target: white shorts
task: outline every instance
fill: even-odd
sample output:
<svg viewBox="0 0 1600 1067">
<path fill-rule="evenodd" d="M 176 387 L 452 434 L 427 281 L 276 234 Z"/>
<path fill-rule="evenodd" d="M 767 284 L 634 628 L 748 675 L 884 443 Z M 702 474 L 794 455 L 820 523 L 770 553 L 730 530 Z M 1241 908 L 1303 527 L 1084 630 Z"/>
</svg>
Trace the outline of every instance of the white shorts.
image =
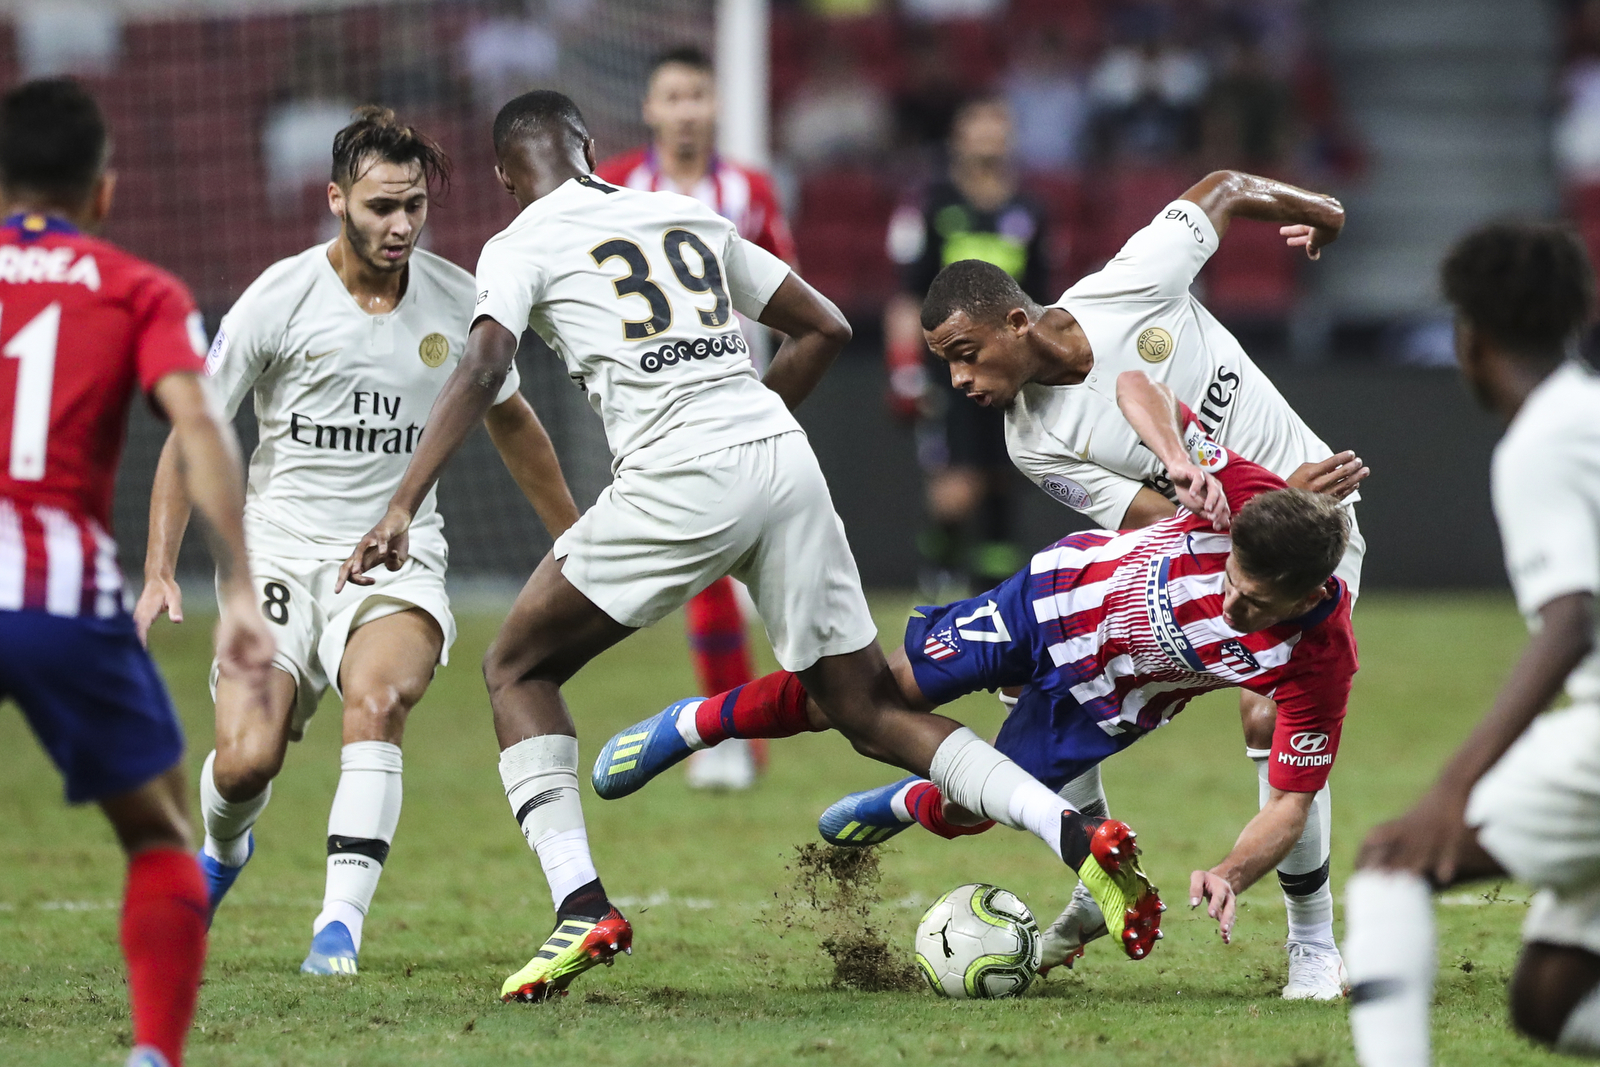
<svg viewBox="0 0 1600 1067">
<path fill-rule="evenodd" d="M 654 623 L 725 574 L 747 583 L 779 663 L 788 671 L 804 670 L 823 657 L 854 652 L 874 642 L 876 633 L 842 524 L 834 511 L 825 481 L 804 433 L 792 432 L 711 452 L 666 468 L 622 469 L 580 520 L 557 540 L 553 550 L 567 580 L 616 622 L 637 629 Z"/>
<path fill-rule="evenodd" d="M 1582 703 L 1540 716 L 1473 789 L 1466 814 L 1468 825 L 1478 828 L 1478 842 L 1512 875 L 1539 888 L 1524 925 L 1523 940 L 1575 946 L 1600 955 L 1600 704 Z"/>
<path fill-rule="evenodd" d="M 327 687 L 340 692 L 339 671 L 349 634 L 361 625 L 416 607 L 428 613 L 439 624 L 444 636 L 439 663 L 444 664 L 457 633 L 442 575 L 411 558 L 395 573 L 381 567 L 367 573 L 376 580 L 372 586 L 347 585 L 338 595 L 333 592 L 342 561 L 309 560 L 256 556 L 250 559 L 252 580 L 277 644 L 274 665 L 296 679 L 297 696 L 290 722 L 290 737 L 298 741 Z M 213 662 L 210 681 L 215 699 L 218 666 Z"/>
</svg>

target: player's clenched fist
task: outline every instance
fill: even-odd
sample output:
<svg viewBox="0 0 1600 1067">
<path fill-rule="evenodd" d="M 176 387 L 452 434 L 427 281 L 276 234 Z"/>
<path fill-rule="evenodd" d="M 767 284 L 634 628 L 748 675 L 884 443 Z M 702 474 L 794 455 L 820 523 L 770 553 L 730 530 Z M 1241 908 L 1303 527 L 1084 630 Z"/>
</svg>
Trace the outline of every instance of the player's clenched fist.
<svg viewBox="0 0 1600 1067">
<path fill-rule="evenodd" d="M 364 586 L 373 585 L 375 580 L 365 573 L 381 564 L 391 571 L 398 571 L 409 557 L 408 531 L 412 516 L 406 509 L 391 506 L 383 518 L 359 543 L 352 554 L 341 567 L 334 592 L 341 591 L 347 582 Z"/>
</svg>

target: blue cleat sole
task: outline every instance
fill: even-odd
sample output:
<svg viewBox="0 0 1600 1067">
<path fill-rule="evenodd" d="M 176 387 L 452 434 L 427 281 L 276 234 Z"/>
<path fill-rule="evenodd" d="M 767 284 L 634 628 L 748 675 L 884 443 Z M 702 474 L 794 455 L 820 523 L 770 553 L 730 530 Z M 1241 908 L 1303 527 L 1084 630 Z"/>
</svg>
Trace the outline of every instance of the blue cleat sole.
<svg viewBox="0 0 1600 1067">
<path fill-rule="evenodd" d="M 301 973 L 320 975 L 354 975 L 358 973 L 358 956 L 351 934 L 343 922 L 333 921 L 326 926 L 314 936 L 310 951 L 300 968 Z"/>
<path fill-rule="evenodd" d="M 249 831 L 246 862 L 237 867 L 230 867 L 206 855 L 203 849 L 196 856 L 207 886 L 208 898 L 207 927 L 209 929 L 219 905 L 253 855 L 255 848 L 253 831 Z"/>
<path fill-rule="evenodd" d="M 679 712 L 687 705 L 699 702 L 703 698 L 695 697 L 675 702 L 659 713 L 613 736 L 602 749 L 593 767 L 591 778 L 596 793 L 603 799 L 618 799 L 636 791 L 662 772 L 687 758 L 692 751 L 679 733 L 676 725 Z"/>
<path fill-rule="evenodd" d="M 875 789 L 850 794 L 830 806 L 818 820 L 818 830 L 823 839 L 833 845 L 843 847 L 861 847 L 883 843 L 914 823 L 901 821 L 893 810 L 892 800 L 907 784 L 922 780 L 914 775 Z"/>
</svg>

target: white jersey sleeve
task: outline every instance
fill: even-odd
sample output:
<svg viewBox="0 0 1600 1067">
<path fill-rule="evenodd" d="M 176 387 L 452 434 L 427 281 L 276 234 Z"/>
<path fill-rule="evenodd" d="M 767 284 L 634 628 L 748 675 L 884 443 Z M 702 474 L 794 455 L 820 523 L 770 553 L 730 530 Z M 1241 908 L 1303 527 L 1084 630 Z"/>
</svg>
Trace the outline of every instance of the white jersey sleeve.
<svg viewBox="0 0 1600 1067">
<path fill-rule="evenodd" d="M 1070 292 L 1080 298 L 1152 299 L 1157 300 L 1185 297 L 1200 270 L 1219 246 L 1218 234 L 1206 213 L 1195 203 L 1178 198 L 1158 214 L 1152 222 L 1134 234 L 1105 268 L 1084 280 L 1092 289 L 1075 286 Z"/>
<path fill-rule="evenodd" d="M 724 259 L 730 295 L 736 311 L 750 319 L 759 319 L 771 297 L 791 272 L 791 268 L 783 260 L 755 244 L 738 236 L 736 231 L 730 230 L 730 238 L 725 248 Z"/>
<path fill-rule="evenodd" d="M 532 309 L 543 297 L 547 281 L 547 269 L 540 259 L 519 254 L 510 242 L 497 235 L 484 246 L 478 262 L 476 277 L 477 295 L 473 321 L 487 316 L 519 338 L 528 327 Z"/>
<path fill-rule="evenodd" d="M 282 344 L 284 314 L 281 308 L 274 308 L 269 297 L 283 272 L 275 265 L 248 287 L 224 317 L 206 357 L 205 368 L 213 394 L 228 419 L 232 419 Z"/>
</svg>

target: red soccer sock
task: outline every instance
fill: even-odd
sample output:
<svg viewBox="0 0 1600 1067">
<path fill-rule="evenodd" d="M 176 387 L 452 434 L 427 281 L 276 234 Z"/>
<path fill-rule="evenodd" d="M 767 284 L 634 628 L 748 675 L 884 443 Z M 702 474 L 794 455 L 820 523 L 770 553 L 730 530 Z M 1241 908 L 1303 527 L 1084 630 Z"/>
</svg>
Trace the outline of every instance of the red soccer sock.
<svg viewBox="0 0 1600 1067">
<path fill-rule="evenodd" d="M 686 607 L 686 625 L 691 653 L 702 694 L 722 693 L 749 682 L 754 676 L 754 666 L 748 643 L 744 617 L 732 579 L 723 577 L 690 599 Z"/>
<path fill-rule="evenodd" d="M 945 819 L 942 793 L 937 785 L 930 782 L 923 782 L 914 785 L 909 789 L 905 798 L 906 807 L 917 823 L 939 836 L 948 839 L 982 833 L 993 827 L 996 823 L 990 819 L 971 826 L 951 823 Z"/>
<path fill-rule="evenodd" d="M 730 737 L 749 738 L 776 738 L 787 737 L 812 730 L 806 713 L 807 694 L 797 675 L 784 671 L 778 671 L 703 701 L 697 710 L 695 718 L 696 731 L 707 745 L 714 745 Z"/>
<path fill-rule="evenodd" d="M 173 1067 L 180 1067 L 184 1043 L 194 1014 L 206 950 L 207 893 L 199 867 L 191 853 L 175 849 L 161 848 L 138 853 L 130 862 L 120 937 L 128 967 L 134 1045 L 158 1048 Z"/>
</svg>

